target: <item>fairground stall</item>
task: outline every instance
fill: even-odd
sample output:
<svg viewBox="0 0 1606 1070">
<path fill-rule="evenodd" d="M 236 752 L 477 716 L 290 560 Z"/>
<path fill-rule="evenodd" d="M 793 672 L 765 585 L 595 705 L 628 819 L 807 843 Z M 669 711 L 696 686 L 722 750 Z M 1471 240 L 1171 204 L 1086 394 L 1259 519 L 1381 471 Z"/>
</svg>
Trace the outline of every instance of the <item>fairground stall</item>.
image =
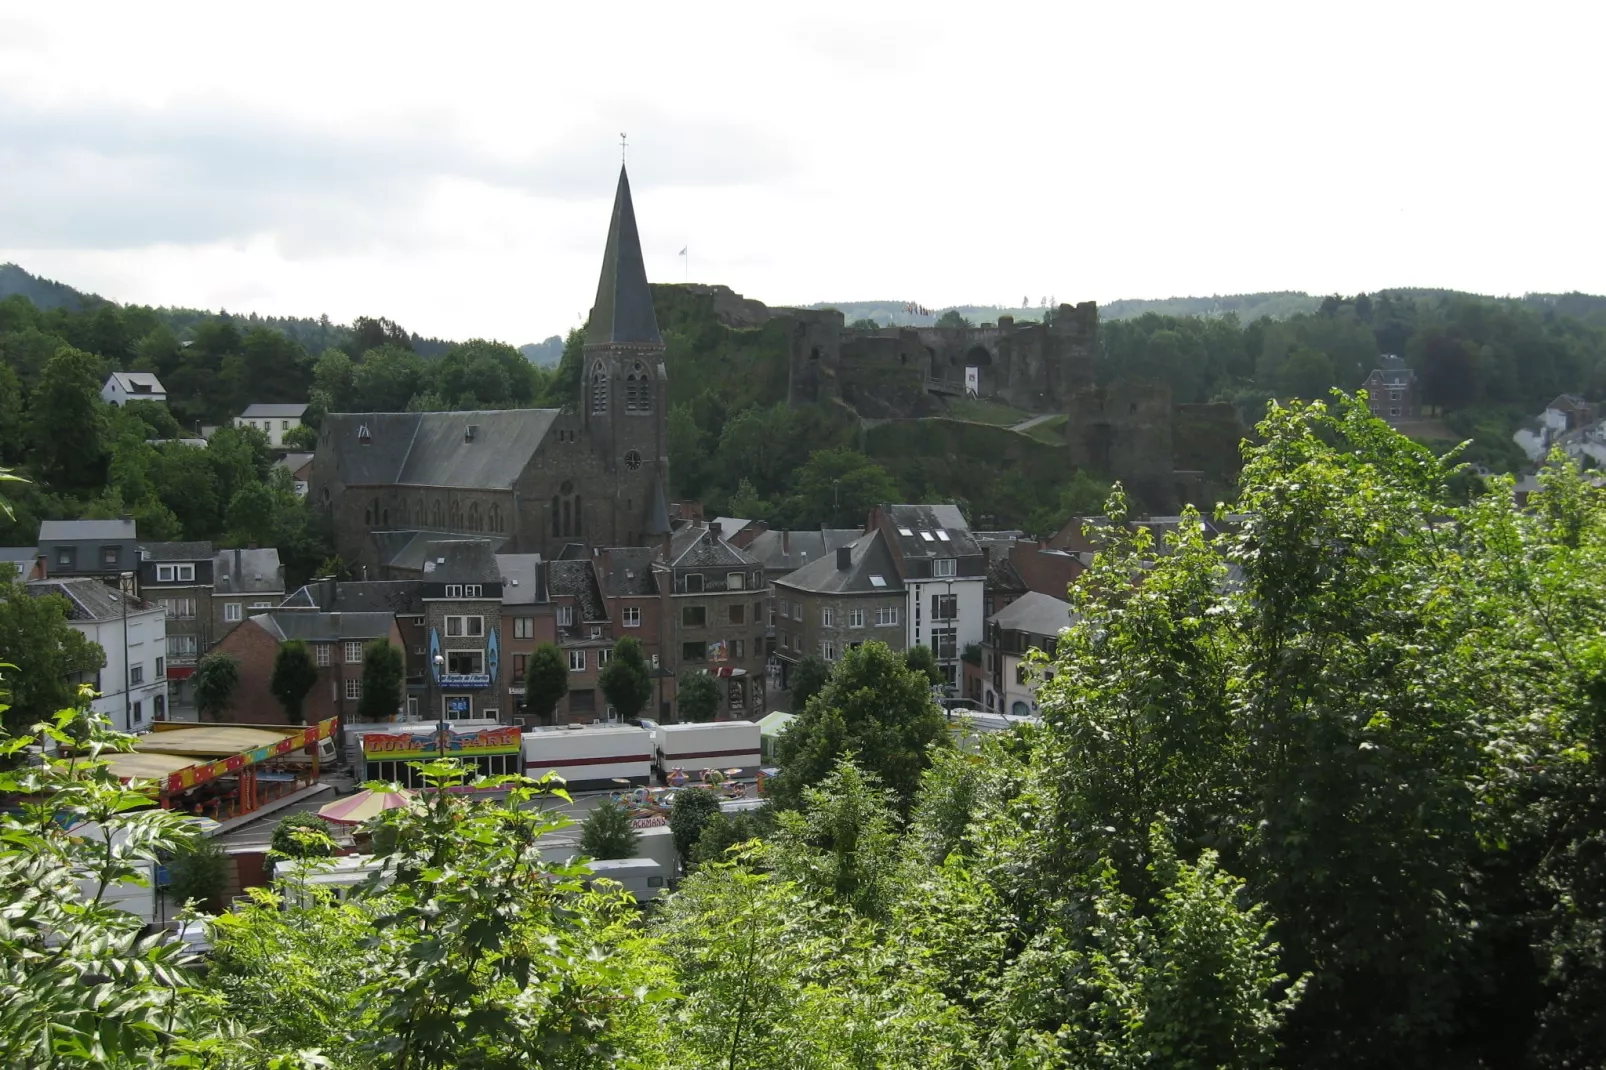
<svg viewBox="0 0 1606 1070">
<path fill-rule="evenodd" d="M 154 780 L 161 806 L 225 822 L 252 813 L 262 806 L 317 784 L 322 766 L 335 755 L 330 738 L 339 719 L 333 718 L 305 727 L 216 724 L 159 723 L 136 740 L 134 752 L 109 755 L 110 770 L 125 780 Z"/>
<path fill-rule="evenodd" d="M 517 725 L 500 725 L 458 729 L 448 726 L 443 733 L 438 726 L 419 724 L 381 732 L 367 732 L 360 737 L 365 780 L 398 783 L 407 788 L 425 787 L 423 780 L 413 763 L 433 760 L 441 756 L 443 738 L 446 757 L 461 760 L 470 766 L 473 777 L 522 773 L 521 730 Z"/>
</svg>

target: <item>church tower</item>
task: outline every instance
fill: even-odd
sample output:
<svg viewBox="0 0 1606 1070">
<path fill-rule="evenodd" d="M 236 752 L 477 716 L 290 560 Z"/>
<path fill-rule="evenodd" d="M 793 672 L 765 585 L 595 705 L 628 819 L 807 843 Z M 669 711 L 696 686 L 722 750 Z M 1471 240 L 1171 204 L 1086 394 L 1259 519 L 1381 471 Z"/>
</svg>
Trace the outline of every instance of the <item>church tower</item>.
<svg viewBox="0 0 1606 1070">
<path fill-rule="evenodd" d="M 664 352 L 647 280 L 627 174 L 621 167 L 597 294 L 586 329 L 579 410 L 591 444 L 606 471 L 613 476 L 615 529 L 611 534 L 615 544 L 663 534 L 668 530 L 665 490 L 668 478 L 667 434 L 668 402 Z"/>
</svg>

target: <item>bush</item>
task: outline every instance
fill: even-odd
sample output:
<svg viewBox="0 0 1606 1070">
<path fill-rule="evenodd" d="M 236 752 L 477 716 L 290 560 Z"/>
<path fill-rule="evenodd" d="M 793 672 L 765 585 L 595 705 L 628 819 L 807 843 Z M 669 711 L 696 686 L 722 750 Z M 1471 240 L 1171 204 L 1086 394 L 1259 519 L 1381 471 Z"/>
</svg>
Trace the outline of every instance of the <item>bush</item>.
<svg viewBox="0 0 1606 1070">
<path fill-rule="evenodd" d="M 771 808 L 767 806 L 754 811 L 743 811 L 732 814 L 716 811 L 703 827 L 702 832 L 693 845 L 687 866 L 724 861 L 726 851 L 733 846 L 752 840 L 765 838 L 772 834 L 775 826 L 774 814 Z"/>
<path fill-rule="evenodd" d="M 692 857 L 693 850 L 708 823 L 721 812 L 719 799 L 713 792 L 702 788 L 684 788 L 675 793 L 669 820 L 676 847 L 682 860 L 689 861 Z"/>
<path fill-rule="evenodd" d="M 639 837 L 625 808 L 609 799 L 594 808 L 582 826 L 581 847 L 583 854 L 597 860 L 629 858 L 636 856 Z"/>
<path fill-rule="evenodd" d="M 186 903 L 192 900 L 202 909 L 219 914 L 223 908 L 223 897 L 227 882 L 228 855 L 213 839 L 200 838 L 186 851 L 174 857 L 168 865 L 170 879 L 169 890 L 175 903 Z"/>
<path fill-rule="evenodd" d="M 279 821 L 270 837 L 270 851 L 279 857 L 298 858 L 331 857 L 335 850 L 326 823 L 313 812 L 304 811 L 290 814 Z"/>
</svg>

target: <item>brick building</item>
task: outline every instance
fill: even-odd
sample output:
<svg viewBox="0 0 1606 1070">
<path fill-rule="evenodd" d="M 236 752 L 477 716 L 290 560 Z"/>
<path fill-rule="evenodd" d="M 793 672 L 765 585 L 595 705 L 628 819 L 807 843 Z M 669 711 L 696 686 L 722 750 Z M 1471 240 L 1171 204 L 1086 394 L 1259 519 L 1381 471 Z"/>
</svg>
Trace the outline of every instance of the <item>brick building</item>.
<svg viewBox="0 0 1606 1070">
<path fill-rule="evenodd" d="M 734 717 L 761 716 L 766 702 L 766 655 L 763 649 L 768 622 L 769 591 L 761 562 L 723 539 L 719 523 L 690 522 L 674 532 L 663 555 L 658 582 L 669 606 L 664 619 L 664 665 L 677 676 L 688 670 L 704 670 L 720 679 L 725 700 L 722 713 Z"/>
<path fill-rule="evenodd" d="M 212 574 L 211 636 L 215 644 L 251 615 L 275 608 L 284 600 L 286 593 L 284 571 L 277 548 L 259 549 L 228 549 L 220 551 L 214 556 Z"/>
<path fill-rule="evenodd" d="M 627 177 L 621 169 L 596 298 L 587 326 L 580 395 L 569 408 L 466 412 L 328 414 L 322 422 L 309 481 L 309 500 L 328 526 L 342 558 L 372 568 L 385 567 L 421 534 L 495 539 L 498 553 L 538 553 L 552 562 L 571 541 L 590 547 L 642 545 L 667 533 L 667 383 L 661 339 L 647 283 Z"/>
<path fill-rule="evenodd" d="M 308 724 L 334 716 L 353 720 L 361 694 L 363 647 L 381 636 L 400 647 L 404 642 L 393 612 L 329 612 L 301 609 L 254 614 L 219 641 L 217 649 L 238 659 L 240 681 L 231 708 L 223 719 L 234 723 L 283 724 L 287 721 L 284 711 L 269 689 L 278 648 L 286 641 L 301 640 L 308 645 L 318 669 L 318 680 L 307 696 L 303 714 Z"/>
</svg>

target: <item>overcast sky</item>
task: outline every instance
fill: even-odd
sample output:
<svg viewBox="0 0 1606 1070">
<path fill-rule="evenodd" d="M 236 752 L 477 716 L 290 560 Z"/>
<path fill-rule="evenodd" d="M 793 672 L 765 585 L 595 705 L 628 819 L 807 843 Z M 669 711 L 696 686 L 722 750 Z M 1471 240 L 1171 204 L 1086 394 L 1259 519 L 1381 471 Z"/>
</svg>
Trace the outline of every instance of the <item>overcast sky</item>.
<svg viewBox="0 0 1606 1070">
<path fill-rule="evenodd" d="M 387 315 L 420 334 L 530 342 L 576 325 L 592 299 L 624 131 L 649 277 L 670 282 L 689 274 L 774 304 L 881 299 L 950 304 L 1153 297 L 1282 289 L 1352 292 L 1394 286 L 1442 286 L 1492 293 L 1606 288 L 1599 46 L 1606 4 L 1234 3 L 846 4 L 555 3 L 90 5 L 0 1 L 0 259 L 120 301 L 316 316 Z"/>
</svg>

